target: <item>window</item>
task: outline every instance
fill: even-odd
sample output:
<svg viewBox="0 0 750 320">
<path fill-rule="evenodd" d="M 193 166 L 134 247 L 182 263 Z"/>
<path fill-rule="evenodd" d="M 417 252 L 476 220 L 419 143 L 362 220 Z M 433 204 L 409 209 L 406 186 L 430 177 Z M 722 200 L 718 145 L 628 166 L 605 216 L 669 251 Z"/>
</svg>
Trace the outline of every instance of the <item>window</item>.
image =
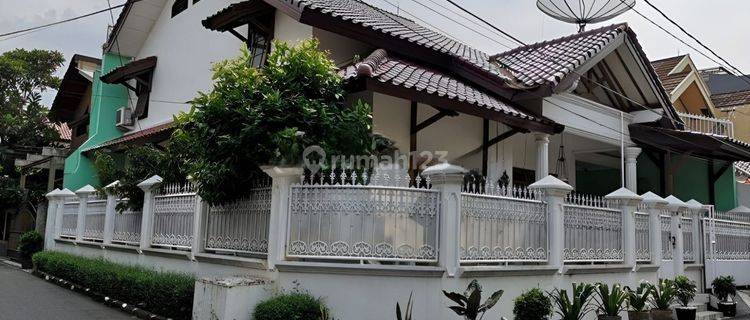
<svg viewBox="0 0 750 320">
<path fill-rule="evenodd" d="M 513 167 L 513 186 L 521 186 L 525 187 L 535 182 L 536 178 L 535 177 L 535 171 L 517 167 Z"/>
<path fill-rule="evenodd" d="M 174 17 L 188 8 L 188 0 L 175 0 L 175 1 L 172 6 L 171 13 L 171 17 Z"/>
<path fill-rule="evenodd" d="M 247 46 L 253 58 L 252 63 L 254 67 L 261 67 L 265 64 L 267 56 L 270 51 L 271 41 L 273 34 L 274 14 L 269 14 L 252 20 L 248 25 L 248 29 Z"/>
</svg>

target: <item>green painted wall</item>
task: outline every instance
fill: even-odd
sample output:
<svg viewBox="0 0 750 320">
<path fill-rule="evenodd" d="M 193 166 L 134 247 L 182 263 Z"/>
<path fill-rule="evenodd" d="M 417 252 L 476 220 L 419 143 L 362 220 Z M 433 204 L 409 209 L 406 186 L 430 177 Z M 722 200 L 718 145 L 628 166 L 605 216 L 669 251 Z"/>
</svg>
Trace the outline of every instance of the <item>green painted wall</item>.
<svg viewBox="0 0 750 320">
<path fill-rule="evenodd" d="M 708 165 L 705 160 L 689 157 L 679 169 L 674 172 L 674 195 L 684 201 L 694 199 L 701 203 L 706 204 L 710 203 L 708 190 L 709 186 Z M 672 156 L 673 167 L 681 161 L 681 156 Z"/>
<path fill-rule="evenodd" d="M 116 128 L 116 110 L 128 104 L 128 91 L 124 86 L 117 84 L 108 84 L 102 83 L 99 77 L 122 65 L 131 59 L 113 54 L 104 53 L 102 60 L 102 70 L 95 72 L 92 93 L 89 128 L 89 138 L 66 159 L 64 173 L 64 187 L 74 191 L 88 184 L 97 186 L 99 182 L 91 159 L 82 154 L 82 151 L 118 137 L 122 136 L 122 132 Z"/>
<path fill-rule="evenodd" d="M 620 188 L 621 184 L 621 173 L 619 169 L 603 168 L 598 169 L 586 170 L 576 170 L 576 192 L 583 194 L 590 195 L 604 196 Z"/>
<path fill-rule="evenodd" d="M 638 194 L 643 194 L 650 191 L 663 196 L 660 179 L 661 175 L 661 171 L 658 165 L 652 161 L 649 157 L 642 153 L 637 159 L 637 182 Z"/>
<path fill-rule="evenodd" d="M 718 179 L 715 185 L 716 199 L 716 209 L 722 211 L 728 211 L 736 208 L 739 204 L 737 197 L 737 187 L 735 179 L 734 167 L 733 165 L 730 169 L 726 170 L 724 174 Z"/>
</svg>

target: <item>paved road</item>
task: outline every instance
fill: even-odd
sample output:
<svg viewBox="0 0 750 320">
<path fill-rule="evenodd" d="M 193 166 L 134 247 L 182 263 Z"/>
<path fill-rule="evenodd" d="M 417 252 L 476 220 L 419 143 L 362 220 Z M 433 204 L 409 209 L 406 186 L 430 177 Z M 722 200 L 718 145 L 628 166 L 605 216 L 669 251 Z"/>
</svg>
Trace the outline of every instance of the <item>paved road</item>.
<svg viewBox="0 0 750 320">
<path fill-rule="evenodd" d="M 121 320 L 134 318 L 118 310 L 110 308 L 99 303 L 86 296 L 67 290 L 0 262 L 0 320 L 44 320 L 48 319 L 61 320 L 83 320 L 94 319 Z"/>
</svg>

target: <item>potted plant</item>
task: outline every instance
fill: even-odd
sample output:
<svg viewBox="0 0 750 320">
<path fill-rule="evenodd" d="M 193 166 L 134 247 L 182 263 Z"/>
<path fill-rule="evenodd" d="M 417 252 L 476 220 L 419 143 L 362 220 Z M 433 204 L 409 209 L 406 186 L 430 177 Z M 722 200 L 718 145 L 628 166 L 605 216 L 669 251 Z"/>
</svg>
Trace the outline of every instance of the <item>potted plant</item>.
<svg viewBox="0 0 750 320">
<path fill-rule="evenodd" d="M 614 284 L 610 290 L 609 285 L 602 283 L 598 283 L 596 287 L 598 310 L 598 320 L 620 320 L 622 319 L 619 313 L 624 309 L 624 305 L 627 295 L 626 293 L 619 284 Z"/>
<path fill-rule="evenodd" d="M 651 303 L 653 308 L 649 312 L 652 320 L 672 320 L 672 311 L 670 308 L 672 302 L 675 298 L 676 292 L 676 288 L 673 281 L 669 279 L 660 279 L 658 285 L 654 286 L 652 284 L 651 297 Z"/>
<path fill-rule="evenodd" d="M 463 294 L 455 292 L 449 292 L 442 290 L 445 296 L 457 304 L 457 305 L 449 307 L 452 310 L 459 316 L 463 316 L 465 320 L 472 320 L 481 319 L 487 311 L 493 307 L 500 299 L 504 291 L 502 290 L 495 291 L 484 303 L 481 303 L 481 297 L 482 289 L 477 280 L 472 280 Z"/>
<path fill-rule="evenodd" d="M 720 276 L 712 281 L 713 294 L 719 299 L 718 306 L 719 311 L 722 312 L 725 317 L 732 317 L 736 315 L 736 301 L 734 300 L 736 293 L 736 285 L 732 276 Z M 728 300 L 731 295 L 732 301 Z"/>
<path fill-rule="evenodd" d="M 31 259 L 34 254 L 43 250 L 44 242 L 43 236 L 38 232 L 34 230 L 22 234 L 19 240 L 18 248 L 17 248 L 20 254 L 19 259 L 23 269 L 28 269 L 32 268 L 32 261 Z"/>
<path fill-rule="evenodd" d="M 538 288 L 534 288 L 523 293 L 514 299 L 514 307 L 513 312 L 516 320 L 547 320 L 552 312 L 552 304 L 550 299 L 543 291 Z"/>
<path fill-rule="evenodd" d="M 556 312 L 561 318 L 561 320 L 581 320 L 593 309 L 590 305 L 590 300 L 596 289 L 595 285 L 587 284 L 579 284 L 573 283 L 572 297 L 569 297 L 566 290 L 555 289 L 551 294 L 554 303 L 557 308 Z"/>
<path fill-rule="evenodd" d="M 653 285 L 647 282 L 641 282 L 636 290 L 626 287 L 627 294 L 628 316 L 628 320 L 649 320 L 649 313 L 647 309 L 648 300 L 653 290 Z"/>
<path fill-rule="evenodd" d="M 676 290 L 676 297 L 680 305 L 680 306 L 675 309 L 678 320 L 695 320 L 697 311 L 698 309 L 688 304 L 694 299 L 697 290 L 695 282 L 683 275 L 675 277 L 674 283 Z"/>
</svg>

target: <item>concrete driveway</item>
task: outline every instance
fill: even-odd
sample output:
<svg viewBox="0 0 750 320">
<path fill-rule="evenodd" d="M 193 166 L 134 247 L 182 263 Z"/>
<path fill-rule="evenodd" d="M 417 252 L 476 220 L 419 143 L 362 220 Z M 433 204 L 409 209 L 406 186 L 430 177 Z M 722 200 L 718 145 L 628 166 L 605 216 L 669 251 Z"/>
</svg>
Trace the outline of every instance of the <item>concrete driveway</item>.
<svg viewBox="0 0 750 320">
<path fill-rule="evenodd" d="M 36 320 L 57 319 L 61 320 L 108 319 L 114 320 L 127 319 L 136 319 L 123 312 L 105 306 L 88 297 L 54 285 L 32 275 L 10 266 L 0 261 L 0 320 Z"/>
</svg>

